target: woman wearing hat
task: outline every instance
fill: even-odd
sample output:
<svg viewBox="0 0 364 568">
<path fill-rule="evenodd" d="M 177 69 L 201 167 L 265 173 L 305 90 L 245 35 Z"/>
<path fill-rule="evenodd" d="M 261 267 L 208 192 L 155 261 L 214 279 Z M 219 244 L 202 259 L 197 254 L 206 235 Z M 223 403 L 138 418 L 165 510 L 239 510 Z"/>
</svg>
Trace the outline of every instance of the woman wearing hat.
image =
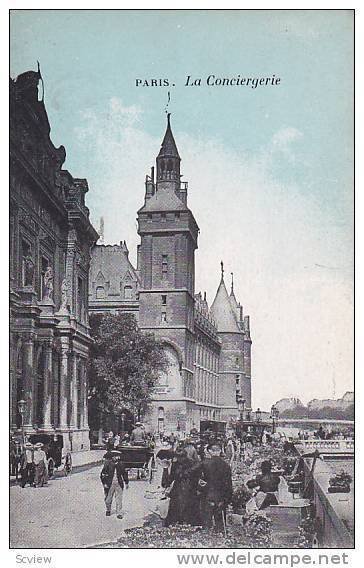
<svg viewBox="0 0 364 568">
<path fill-rule="evenodd" d="M 47 484 L 47 465 L 46 454 L 43 449 L 43 445 L 40 441 L 39 443 L 35 444 L 34 449 L 34 458 L 33 458 L 35 469 L 34 487 L 42 487 Z"/>
</svg>

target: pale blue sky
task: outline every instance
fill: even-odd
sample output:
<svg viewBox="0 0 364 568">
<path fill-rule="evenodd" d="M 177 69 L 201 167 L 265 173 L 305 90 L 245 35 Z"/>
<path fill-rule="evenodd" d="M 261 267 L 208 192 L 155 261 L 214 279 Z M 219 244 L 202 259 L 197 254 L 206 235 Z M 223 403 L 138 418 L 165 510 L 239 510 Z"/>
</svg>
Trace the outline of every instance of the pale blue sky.
<svg viewBox="0 0 364 568">
<path fill-rule="evenodd" d="M 67 154 L 66 166 L 75 177 L 87 177 L 90 187 L 88 202 L 96 226 L 101 215 L 105 216 L 105 237 L 110 242 L 127 239 L 133 258 L 136 244 L 135 215 L 143 199 L 143 180 L 158 152 L 165 125 L 164 106 L 170 89 L 173 130 L 182 159 L 182 172 L 190 183 L 189 201 L 202 231 L 197 259 L 197 286 L 207 290 L 211 302 L 219 279 L 218 268 L 221 255 L 226 259 L 227 271 L 234 270 L 238 293 L 252 318 L 254 345 L 254 399 L 261 407 L 281 396 L 300 396 L 303 400 L 330 395 L 336 380 L 338 396 L 351 387 L 352 239 L 353 20 L 351 11 L 35 11 L 13 11 L 11 17 L 11 76 L 35 68 L 39 59 L 45 84 L 45 101 L 55 145 L 64 144 Z M 212 72 L 220 77 L 277 75 L 282 82 L 276 87 L 184 87 L 186 75 L 204 79 Z M 168 78 L 176 87 L 135 87 L 135 78 Z M 272 366 L 274 328 L 278 325 L 279 360 Z M 277 386 L 269 393 L 263 386 L 272 373 Z M 344 338 L 338 339 L 336 329 L 339 324 L 344 327 Z"/>
</svg>

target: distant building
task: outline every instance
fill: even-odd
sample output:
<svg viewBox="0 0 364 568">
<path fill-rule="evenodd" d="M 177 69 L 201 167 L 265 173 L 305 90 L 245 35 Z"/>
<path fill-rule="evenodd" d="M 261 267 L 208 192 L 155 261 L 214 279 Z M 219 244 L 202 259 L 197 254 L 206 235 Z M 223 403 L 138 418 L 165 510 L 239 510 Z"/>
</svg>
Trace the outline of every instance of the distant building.
<svg viewBox="0 0 364 568">
<path fill-rule="evenodd" d="M 203 422 L 228 422 L 239 417 L 237 398 L 244 399 L 247 410 L 251 405 L 251 342 L 249 316 L 244 315 L 242 306 L 236 301 L 233 286 L 229 295 L 226 289 L 222 267 L 221 280 L 213 305 L 209 308 L 205 295 L 195 293 L 195 258 L 199 229 L 193 214 L 187 204 L 188 183 L 181 182 L 180 167 L 181 161 L 172 132 L 169 115 L 167 129 L 157 158 L 156 180 L 153 167 L 150 175 L 146 175 L 144 204 L 138 212 L 138 233 L 141 239 L 138 249 L 136 270 L 130 263 L 125 242 L 118 245 L 97 245 L 93 248 L 90 269 L 89 307 L 91 312 L 115 312 L 122 311 L 134 313 L 142 330 L 152 332 L 163 341 L 170 365 L 169 372 L 161 377 L 153 396 L 152 411 L 145 419 L 153 430 L 168 431 L 179 429 L 185 431 L 200 427 Z"/>
<path fill-rule="evenodd" d="M 344 410 L 350 405 L 354 404 L 354 392 L 346 392 L 342 398 L 338 399 L 314 399 L 310 401 L 307 406 L 311 410 L 318 410 L 327 407 L 340 410 Z"/>
<path fill-rule="evenodd" d="M 278 409 L 279 413 L 281 413 L 288 410 L 292 410 L 296 408 L 297 407 L 302 407 L 304 406 L 300 399 L 296 398 L 284 398 L 282 399 L 281 399 L 275 403 L 275 407 Z"/>
<path fill-rule="evenodd" d="M 87 364 L 90 340 L 88 321 L 88 283 L 90 248 L 99 236 L 89 221 L 89 211 L 84 203 L 88 187 L 86 179 L 73 178 L 67 170 L 61 170 L 66 156 L 64 147 L 56 148 L 50 138 L 50 127 L 43 100 L 38 100 L 38 86 L 41 81 L 40 72 L 29 71 L 10 81 L 10 424 L 13 432 L 20 431 L 21 421 L 18 404 L 22 399 L 26 404 L 23 423 L 26 434 L 38 432 L 63 434 L 65 448 L 76 450 L 89 448 L 89 433 L 87 407 Z"/>
</svg>

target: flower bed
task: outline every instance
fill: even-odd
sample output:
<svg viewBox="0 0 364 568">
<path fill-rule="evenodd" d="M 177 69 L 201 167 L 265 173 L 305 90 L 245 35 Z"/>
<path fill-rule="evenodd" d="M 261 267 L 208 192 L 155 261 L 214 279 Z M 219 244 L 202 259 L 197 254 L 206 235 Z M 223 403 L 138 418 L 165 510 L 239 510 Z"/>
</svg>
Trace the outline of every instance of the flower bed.
<svg viewBox="0 0 364 568">
<path fill-rule="evenodd" d="M 341 472 L 330 478 L 328 492 L 331 493 L 339 493 L 343 492 L 346 493 L 350 492 L 350 485 L 352 481 L 351 475 L 343 470 Z"/>
<path fill-rule="evenodd" d="M 109 548 L 268 548 L 272 546 L 271 533 L 271 522 L 263 513 L 250 515 L 243 526 L 237 527 L 227 527 L 227 535 L 221 534 L 211 529 L 205 529 L 201 527 L 193 527 L 186 525 L 177 525 L 166 528 L 156 527 L 151 526 L 130 529 L 126 529 L 124 535 L 119 538 L 117 542 L 106 546 Z"/>
</svg>

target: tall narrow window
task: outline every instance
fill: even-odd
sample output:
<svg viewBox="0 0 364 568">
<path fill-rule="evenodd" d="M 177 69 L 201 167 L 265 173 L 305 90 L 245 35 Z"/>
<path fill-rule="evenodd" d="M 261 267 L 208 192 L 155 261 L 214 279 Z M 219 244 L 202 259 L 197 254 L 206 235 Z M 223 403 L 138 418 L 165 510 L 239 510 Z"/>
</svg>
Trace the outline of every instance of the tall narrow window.
<svg viewBox="0 0 364 568">
<path fill-rule="evenodd" d="M 162 255 L 162 278 L 166 278 L 168 273 L 168 255 Z"/>
<path fill-rule="evenodd" d="M 167 315 L 166 311 L 162 311 L 161 316 L 161 321 L 162 323 L 166 323 L 167 321 Z"/>
<path fill-rule="evenodd" d="M 84 307 L 83 303 L 84 301 L 84 292 L 83 279 L 80 277 L 78 277 L 77 298 L 77 311 L 78 317 L 81 321 L 83 319 L 83 315 Z"/>
<path fill-rule="evenodd" d="M 159 407 L 158 412 L 158 432 L 164 432 L 164 409 L 163 407 Z"/>
<path fill-rule="evenodd" d="M 162 301 L 162 305 L 167 305 L 167 295 L 162 295 L 161 298 Z"/>
</svg>

